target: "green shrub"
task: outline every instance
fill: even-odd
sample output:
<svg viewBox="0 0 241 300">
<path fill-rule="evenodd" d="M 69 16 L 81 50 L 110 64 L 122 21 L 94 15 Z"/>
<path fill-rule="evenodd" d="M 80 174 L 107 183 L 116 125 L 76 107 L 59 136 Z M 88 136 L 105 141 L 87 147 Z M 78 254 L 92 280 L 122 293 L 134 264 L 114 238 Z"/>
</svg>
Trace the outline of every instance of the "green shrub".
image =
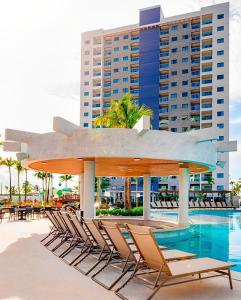
<svg viewBox="0 0 241 300">
<path fill-rule="evenodd" d="M 123 209 L 119 208 L 111 209 L 97 209 L 96 211 L 96 215 L 99 216 L 105 216 L 109 215 L 118 216 L 142 216 L 143 214 L 143 207 L 134 207 L 136 208 L 128 209 Z"/>
</svg>

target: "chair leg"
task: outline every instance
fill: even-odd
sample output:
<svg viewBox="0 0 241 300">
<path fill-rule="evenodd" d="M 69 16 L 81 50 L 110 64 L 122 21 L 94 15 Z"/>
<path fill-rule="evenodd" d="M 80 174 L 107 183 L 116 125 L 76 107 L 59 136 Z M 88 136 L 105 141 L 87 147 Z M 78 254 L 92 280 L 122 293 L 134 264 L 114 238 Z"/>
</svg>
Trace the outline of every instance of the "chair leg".
<svg viewBox="0 0 241 300">
<path fill-rule="evenodd" d="M 233 287 L 232 280 L 231 273 L 230 269 L 228 269 L 228 274 L 229 278 L 230 288 L 232 291 Z"/>
</svg>

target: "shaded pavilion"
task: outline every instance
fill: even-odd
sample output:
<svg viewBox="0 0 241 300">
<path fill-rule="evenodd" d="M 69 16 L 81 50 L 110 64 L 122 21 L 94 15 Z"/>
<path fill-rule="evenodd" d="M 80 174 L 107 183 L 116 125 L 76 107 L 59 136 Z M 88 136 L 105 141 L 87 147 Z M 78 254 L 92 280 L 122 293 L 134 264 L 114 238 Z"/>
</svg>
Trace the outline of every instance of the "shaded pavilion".
<svg viewBox="0 0 241 300">
<path fill-rule="evenodd" d="M 155 176 L 164 176 L 175 175 L 179 176 L 179 226 L 188 226 L 189 176 L 195 174 L 213 171 L 220 162 L 219 154 L 223 152 L 236 151 L 237 146 L 235 141 L 231 142 L 219 142 L 212 132 L 211 128 L 181 133 L 175 133 L 150 129 L 150 118 L 144 115 L 136 124 L 133 129 L 115 128 L 82 128 L 60 117 L 55 117 L 53 121 L 53 131 L 41 134 L 10 129 L 6 129 L 5 134 L 4 150 L 16 152 L 18 159 L 22 160 L 24 167 L 38 171 L 76 175 L 80 175 L 80 204 L 86 218 L 95 218 L 94 200 L 95 196 L 95 176 L 126 176 L 130 177 L 143 176 L 143 197 L 144 219 L 150 221 L 150 177 Z"/>
</svg>

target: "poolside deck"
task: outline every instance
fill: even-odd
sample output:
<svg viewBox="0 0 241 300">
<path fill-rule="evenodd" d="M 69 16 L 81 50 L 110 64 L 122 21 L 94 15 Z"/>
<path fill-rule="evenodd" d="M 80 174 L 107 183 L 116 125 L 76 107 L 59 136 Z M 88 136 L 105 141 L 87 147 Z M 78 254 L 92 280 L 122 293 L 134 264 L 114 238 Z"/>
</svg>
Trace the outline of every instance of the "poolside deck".
<svg viewBox="0 0 241 300">
<path fill-rule="evenodd" d="M 1 268 L 0 275 L 0 300 L 63 300 L 69 299 L 72 300 L 83 299 L 87 300 L 104 299 L 120 299 L 112 292 L 106 290 L 92 281 L 90 278 L 81 274 L 76 270 L 68 266 L 57 257 L 45 249 L 39 242 L 42 236 L 48 232 L 49 226 L 47 219 L 43 219 L 30 222 L 23 221 L 13 222 L 4 221 L 0 226 L 0 264 Z M 241 276 L 235 272 L 234 277 L 240 280 L 233 280 L 234 290 L 230 291 L 227 279 L 221 277 L 217 278 L 170 287 L 162 289 L 153 299 L 184 300 L 207 300 L 211 299 L 224 300 L 240 300 L 241 288 Z M 136 286 L 128 287 L 128 293 L 133 295 L 137 299 L 142 300 L 145 293 Z"/>
</svg>

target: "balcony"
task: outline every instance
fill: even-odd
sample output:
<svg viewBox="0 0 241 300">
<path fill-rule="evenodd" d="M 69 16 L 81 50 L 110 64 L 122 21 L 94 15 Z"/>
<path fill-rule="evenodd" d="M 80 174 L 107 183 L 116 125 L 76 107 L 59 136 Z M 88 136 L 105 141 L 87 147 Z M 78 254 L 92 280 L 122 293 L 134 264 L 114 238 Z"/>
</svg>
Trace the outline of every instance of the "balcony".
<svg viewBox="0 0 241 300">
<path fill-rule="evenodd" d="M 169 30 L 161 30 L 160 33 L 160 35 L 164 35 L 169 34 Z"/>
<path fill-rule="evenodd" d="M 106 72 L 105 74 L 104 72 L 104 77 L 108 77 L 111 76 L 111 72 Z"/>
<path fill-rule="evenodd" d="M 212 79 L 203 79 L 202 82 L 202 84 L 211 84 L 212 83 Z"/>
<path fill-rule="evenodd" d="M 99 93 L 95 93 L 97 94 L 93 94 L 93 98 L 98 98 L 102 95 Z"/>
<path fill-rule="evenodd" d="M 93 73 L 93 77 L 97 77 L 101 76 L 101 72 L 95 72 L 97 73 Z"/>
<path fill-rule="evenodd" d="M 168 113 L 168 108 L 163 108 L 159 110 L 160 115 L 161 114 L 164 113 Z"/>
<path fill-rule="evenodd" d="M 101 85 L 101 83 L 95 83 L 94 82 L 93 87 L 100 87 Z"/>
<path fill-rule="evenodd" d="M 192 41 L 195 41 L 200 40 L 200 36 L 198 35 L 193 36 L 191 37 Z"/>
<path fill-rule="evenodd" d="M 202 106 L 203 109 L 210 108 L 212 108 L 212 103 L 203 103 Z"/>
<path fill-rule="evenodd" d="M 207 56 L 202 56 L 202 60 L 208 60 L 212 59 L 212 55 L 205 55 Z"/>
<path fill-rule="evenodd" d="M 191 110 L 194 111 L 199 111 L 200 109 L 200 105 L 193 105 L 195 106 L 191 106 Z"/>
<path fill-rule="evenodd" d="M 93 65 L 94 67 L 101 66 L 101 62 L 94 62 Z"/>
<path fill-rule="evenodd" d="M 191 98 L 194 99 L 200 99 L 200 94 L 198 93 L 194 94 L 191 94 Z"/>
<path fill-rule="evenodd" d="M 92 106 L 92 108 L 99 108 L 100 107 L 100 103 L 93 103 Z"/>
<path fill-rule="evenodd" d="M 108 83 L 104 83 L 104 87 L 111 87 L 111 83 L 109 81 Z"/>
<path fill-rule="evenodd" d="M 131 47 L 131 51 L 139 51 L 139 47 Z"/>
<path fill-rule="evenodd" d="M 169 67 L 169 64 L 160 64 L 160 69 L 167 68 Z"/>
<path fill-rule="evenodd" d="M 99 117 L 101 115 L 99 114 L 93 114 L 92 117 L 93 119 Z"/>
<path fill-rule="evenodd" d="M 110 107 L 110 103 L 104 103 L 103 106 L 103 108 L 109 108 Z"/>
<path fill-rule="evenodd" d="M 205 19 L 203 20 L 202 21 L 202 25 L 212 24 L 212 19 Z"/>
<path fill-rule="evenodd" d="M 199 29 L 200 27 L 200 23 L 195 23 L 197 24 L 192 24 L 191 27 L 193 29 Z"/>
<path fill-rule="evenodd" d="M 204 121 L 208 120 L 212 120 L 212 115 L 205 115 L 203 116 L 202 117 L 203 122 Z"/>
<path fill-rule="evenodd" d="M 212 96 L 212 91 L 203 91 L 202 94 L 202 96 Z"/>
<path fill-rule="evenodd" d="M 106 62 L 105 61 L 104 66 L 111 66 L 112 64 L 112 62 L 110 61 Z"/>
<path fill-rule="evenodd" d="M 203 32 L 202 35 L 204 37 L 211 36 L 212 35 L 212 31 L 205 31 L 207 32 Z"/>
<path fill-rule="evenodd" d="M 191 64 L 200 64 L 200 59 L 192 59 L 191 62 Z"/>
<path fill-rule="evenodd" d="M 169 52 L 161 52 L 160 54 L 160 58 L 164 57 L 168 57 L 169 56 Z"/>
<path fill-rule="evenodd" d="M 139 94 L 139 89 L 132 89 L 130 92 L 130 93 L 136 95 L 134 94 Z"/>
<path fill-rule="evenodd" d="M 139 40 L 139 36 L 132 36 L 131 39 L 131 41 L 138 41 Z"/>
<path fill-rule="evenodd" d="M 106 56 L 111 56 L 112 54 L 112 52 L 111 51 L 107 51 L 103 54 Z"/>
<path fill-rule="evenodd" d="M 200 70 L 195 70 L 197 71 L 193 71 L 191 72 L 192 76 L 200 75 Z"/>
<path fill-rule="evenodd" d="M 206 43 L 208 44 L 203 44 L 202 46 L 202 50 L 203 49 L 211 48 L 212 47 L 212 43 Z"/>
<path fill-rule="evenodd" d="M 131 62 L 138 62 L 139 61 L 139 57 L 131 57 Z"/>
<path fill-rule="evenodd" d="M 200 52 L 200 47 L 193 47 L 191 50 L 191 52 Z"/>
<path fill-rule="evenodd" d="M 191 85 L 193 87 L 199 87 L 200 86 L 200 82 L 192 82 Z"/>
<path fill-rule="evenodd" d="M 111 97 L 111 93 L 104 93 L 104 97 L 106 98 Z"/>
<path fill-rule="evenodd" d="M 165 91 L 169 89 L 169 86 L 167 85 L 165 86 L 160 86 L 159 91 Z"/>
<path fill-rule="evenodd" d="M 132 74 L 137 73 L 139 73 L 139 68 L 132 68 L 131 71 Z"/>
<path fill-rule="evenodd" d="M 160 42 L 160 47 L 164 46 L 168 46 L 169 45 L 169 41 L 162 41 L 164 42 Z"/>
<path fill-rule="evenodd" d="M 164 103 L 169 101 L 168 97 L 160 97 L 159 99 L 159 103 Z"/>
<path fill-rule="evenodd" d="M 160 75 L 159 79 L 160 77 L 160 81 L 161 80 L 170 78 L 169 77 L 169 75 L 167 74 L 162 74 L 164 75 Z"/>
<path fill-rule="evenodd" d="M 139 84 L 139 79 L 131 79 L 130 83 L 133 84 Z"/>
<path fill-rule="evenodd" d="M 207 68 L 203 68 L 202 71 L 203 72 L 211 72 L 212 71 L 212 67 L 205 67 Z"/>
</svg>

